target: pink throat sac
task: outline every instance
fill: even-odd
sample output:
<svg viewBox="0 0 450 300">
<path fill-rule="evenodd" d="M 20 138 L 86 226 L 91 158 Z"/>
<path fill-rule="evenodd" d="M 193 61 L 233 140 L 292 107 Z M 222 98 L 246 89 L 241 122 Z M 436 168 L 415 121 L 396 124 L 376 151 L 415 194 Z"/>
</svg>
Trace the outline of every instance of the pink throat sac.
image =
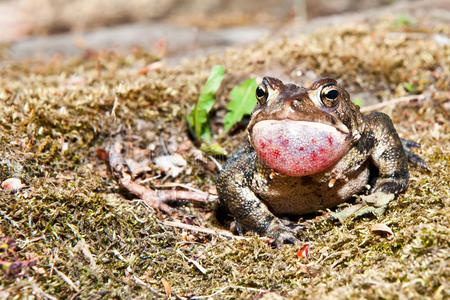
<svg viewBox="0 0 450 300">
<path fill-rule="evenodd" d="M 271 168 L 280 173 L 289 176 L 304 176 L 318 173 L 326 170 L 337 163 L 349 149 L 349 144 L 346 139 L 347 135 L 328 125 L 316 122 L 297 121 L 289 120 L 265 120 L 255 124 L 252 130 L 252 139 L 253 145 L 260 159 Z"/>
</svg>

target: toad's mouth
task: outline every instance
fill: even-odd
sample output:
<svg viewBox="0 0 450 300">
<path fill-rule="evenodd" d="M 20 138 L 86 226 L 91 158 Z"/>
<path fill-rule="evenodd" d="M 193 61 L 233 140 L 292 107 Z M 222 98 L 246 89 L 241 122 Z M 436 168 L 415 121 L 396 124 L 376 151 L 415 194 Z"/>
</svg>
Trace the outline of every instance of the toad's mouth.
<svg viewBox="0 0 450 300">
<path fill-rule="evenodd" d="M 341 131 L 332 126 L 317 122 L 286 120 L 264 120 L 256 123 L 251 130 L 251 139 L 253 146 L 261 160 L 271 168 L 282 174 L 290 176 L 305 176 L 315 174 L 327 170 L 337 163 L 347 152 L 350 147 L 350 135 Z"/>
</svg>

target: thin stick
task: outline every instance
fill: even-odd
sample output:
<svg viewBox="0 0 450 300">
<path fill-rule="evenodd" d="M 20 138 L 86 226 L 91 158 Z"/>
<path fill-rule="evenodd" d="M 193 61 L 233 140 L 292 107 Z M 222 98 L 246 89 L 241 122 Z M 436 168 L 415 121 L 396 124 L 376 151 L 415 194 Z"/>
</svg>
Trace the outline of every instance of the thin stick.
<svg viewBox="0 0 450 300">
<path fill-rule="evenodd" d="M 77 292 L 79 292 L 80 291 L 78 286 L 67 276 L 56 268 L 55 266 L 54 268 L 55 272 L 70 286 Z"/>
<path fill-rule="evenodd" d="M 118 90 L 122 88 L 122 84 L 120 83 L 115 93 L 113 106 L 110 114 L 113 118 L 116 118 L 116 111 L 118 104 Z"/>
<path fill-rule="evenodd" d="M 241 236 L 237 236 L 228 231 L 215 229 L 210 229 L 193 225 L 190 225 L 178 222 L 168 221 L 162 221 L 162 224 L 168 226 L 175 227 L 179 228 L 196 232 L 199 232 L 216 236 L 224 237 L 234 239 L 241 240 L 245 240 L 246 238 Z"/>
<path fill-rule="evenodd" d="M 156 195 L 152 196 L 160 200 L 158 201 L 169 202 L 178 201 L 182 200 L 204 203 L 216 202 L 214 201 L 217 200 L 217 197 L 205 192 L 182 191 L 178 190 L 155 190 L 157 191 L 150 190 Z"/>
<path fill-rule="evenodd" d="M 427 99 L 429 95 L 425 94 L 422 94 L 418 95 L 414 95 L 398 98 L 392 99 L 384 102 L 362 107 L 360 110 L 363 113 L 379 110 L 387 106 L 398 104 L 400 103 L 415 104 L 422 102 L 423 102 Z"/>
<path fill-rule="evenodd" d="M 220 288 L 219 290 L 214 293 L 210 295 L 200 296 L 193 297 L 190 299 L 201 299 L 210 298 L 219 294 L 223 293 L 225 290 L 230 289 L 239 289 L 253 291 L 253 292 L 266 293 L 269 291 L 265 290 L 253 288 L 240 286 L 234 286 L 230 285 L 232 286 L 228 286 Z"/>
<path fill-rule="evenodd" d="M 203 193 L 208 194 L 196 188 L 190 186 L 186 184 L 176 183 L 165 183 L 167 184 L 155 185 L 155 187 L 160 188 L 176 187 L 180 187 L 194 192 L 202 194 Z M 209 198 L 212 200 L 216 200 L 218 199 L 217 195 L 211 194 L 209 194 Z"/>
<path fill-rule="evenodd" d="M 38 294 L 43 297 L 51 300 L 55 300 L 59 299 L 49 294 L 44 292 L 37 284 L 33 284 L 32 287 L 33 291 L 37 294 Z"/>
<path fill-rule="evenodd" d="M 158 292 L 150 287 L 150 286 L 140 279 L 135 275 L 133 275 L 133 278 L 137 284 L 139 284 L 147 288 L 150 292 L 159 297 L 165 297 L 165 295 Z"/>
<path fill-rule="evenodd" d="M 217 295 L 222 293 L 226 290 L 230 288 L 230 286 L 227 286 L 223 287 L 218 290 L 212 294 L 208 295 L 192 297 L 191 299 L 202 299 L 211 298 Z"/>
<path fill-rule="evenodd" d="M 190 191 L 168 190 L 153 190 L 133 181 L 132 173 L 127 163 L 120 153 L 121 147 L 120 143 L 116 142 L 108 147 L 108 161 L 112 174 L 122 187 L 146 202 L 149 206 L 162 211 L 168 214 L 171 214 L 172 210 L 166 203 L 180 200 L 200 202 L 201 203 L 208 203 L 217 201 L 217 197 L 214 197 L 208 193 L 197 191 L 196 192 Z"/>
<path fill-rule="evenodd" d="M 265 293 L 269 291 L 261 289 L 260 289 L 248 287 L 240 286 L 232 286 L 230 287 L 236 289 L 240 289 L 247 290 L 256 292 Z"/>
<path fill-rule="evenodd" d="M 4 212 L 1 209 L 0 211 L 0 215 L 11 223 L 12 225 L 18 229 L 20 229 L 19 225 L 13 220 Z"/>
<path fill-rule="evenodd" d="M 208 158 L 212 160 L 210 161 L 214 161 L 213 162 L 217 167 L 220 172 L 222 170 L 222 166 L 213 156 L 209 155 Z"/>
<path fill-rule="evenodd" d="M 197 262 L 197 261 L 190 259 L 183 254 L 180 250 L 176 250 L 177 253 L 183 258 L 194 265 L 202 274 L 206 274 L 207 272 L 208 271 Z"/>
</svg>

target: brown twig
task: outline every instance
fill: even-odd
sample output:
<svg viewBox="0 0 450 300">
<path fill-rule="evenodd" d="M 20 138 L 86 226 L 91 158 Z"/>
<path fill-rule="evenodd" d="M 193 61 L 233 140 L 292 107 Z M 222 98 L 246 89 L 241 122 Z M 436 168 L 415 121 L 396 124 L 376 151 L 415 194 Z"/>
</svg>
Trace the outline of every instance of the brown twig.
<svg viewBox="0 0 450 300">
<path fill-rule="evenodd" d="M 209 295 L 201 296 L 197 296 L 190 298 L 193 299 L 208 299 L 218 295 L 224 292 L 225 290 L 230 289 L 235 289 L 246 290 L 265 294 L 266 293 L 270 291 L 265 290 L 248 287 L 239 286 L 235 286 L 229 285 L 231 286 L 226 286 L 221 288 L 214 293 Z M 259 298 L 257 297 L 253 298 L 255 299 Z"/>
<path fill-rule="evenodd" d="M 206 274 L 207 272 L 207 271 L 200 263 L 185 256 L 180 250 L 176 250 L 176 253 L 180 255 L 183 258 L 194 265 L 202 274 Z"/>
<path fill-rule="evenodd" d="M 379 110 L 387 106 L 394 105 L 402 103 L 409 104 L 415 104 L 426 101 L 427 100 L 429 95 L 425 94 L 422 94 L 418 95 L 414 95 L 393 99 L 384 102 L 371 105 L 362 107 L 360 110 L 363 113 Z"/>
<path fill-rule="evenodd" d="M 107 149 L 109 166 L 114 177 L 123 188 L 146 202 L 150 206 L 156 209 L 159 209 L 169 215 L 173 210 L 167 204 L 167 202 L 180 201 L 178 200 L 201 202 L 199 203 L 207 203 L 214 202 L 215 198 L 208 193 L 199 191 L 160 190 L 153 190 L 133 181 L 132 173 L 127 163 L 121 154 L 121 144 L 117 142 L 114 143 Z"/>
<path fill-rule="evenodd" d="M 46 299 L 55 300 L 59 299 L 51 295 L 46 293 L 35 283 L 33 283 L 32 288 L 34 293 L 38 295 L 38 299 L 42 298 Z"/>
<path fill-rule="evenodd" d="M 55 267 L 54 268 L 55 272 L 57 273 L 59 277 L 65 281 L 71 288 L 77 292 L 81 291 L 80 290 L 78 286 L 66 275 L 60 271 Z"/>
<path fill-rule="evenodd" d="M 231 232 L 224 230 L 215 229 L 211 229 L 193 225 L 186 224 L 178 222 L 168 221 L 162 221 L 162 224 L 168 226 L 175 227 L 191 231 L 198 232 L 199 232 L 212 235 L 217 236 L 229 238 L 243 240 L 241 239 L 246 239 L 245 237 L 233 235 Z"/>
<path fill-rule="evenodd" d="M 150 286 L 140 279 L 135 275 L 133 275 L 133 278 L 137 284 L 141 285 L 147 288 L 151 293 L 160 298 L 163 298 L 164 296 L 164 294 L 158 292 L 152 288 Z"/>
</svg>

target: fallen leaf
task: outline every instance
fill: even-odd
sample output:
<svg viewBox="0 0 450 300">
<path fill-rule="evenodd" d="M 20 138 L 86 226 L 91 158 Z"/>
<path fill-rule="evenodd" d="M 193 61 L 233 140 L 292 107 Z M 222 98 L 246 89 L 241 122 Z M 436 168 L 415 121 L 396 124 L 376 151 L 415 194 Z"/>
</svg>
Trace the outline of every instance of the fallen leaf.
<svg viewBox="0 0 450 300">
<path fill-rule="evenodd" d="M 16 253 L 17 247 L 16 241 L 12 238 L 8 237 L 0 238 L 0 249 L 3 249 L 0 262 L 0 270 L 6 277 L 13 278 L 21 278 L 27 274 L 30 269 L 38 264 L 38 260 L 33 256 L 35 255 L 27 254 L 25 260 L 19 258 L 19 255 Z"/>
<path fill-rule="evenodd" d="M 21 189 L 23 186 L 20 179 L 16 178 L 9 178 L 2 182 L 1 187 L 6 190 L 10 192 L 14 193 Z"/>
<path fill-rule="evenodd" d="M 151 170 L 149 167 L 142 164 L 132 159 L 126 159 L 126 162 L 131 172 L 134 177 L 144 174 L 151 171 Z"/>
<path fill-rule="evenodd" d="M 104 162 L 107 162 L 108 160 L 108 155 L 107 151 L 103 148 L 97 148 L 96 150 L 96 154 L 98 158 L 99 159 Z"/>
<path fill-rule="evenodd" d="M 157 70 L 161 69 L 163 66 L 163 62 L 161 61 L 156 61 L 138 70 L 138 74 L 142 75 L 146 74 L 150 71 Z"/>
<path fill-rule="evenodd" d="M 395 195 L 382 192 L 377 192 L 372 194 L 365 196 L 367 195 L 362 195 L 360 196 L 363 201 L 369 205 L 376 207 L 383 207 L 390 203 L 395 197 Z"/>
<path fill-rule="evenodd" d="M 379 223 L 372 225 L 370 231 L 373 233 L 378 234 L 382 236 L 386 236 L 388 240 L 392 240 L 394 236 L 393 232 L 392 231 L 387 225 Z"/>
<path fill-rule="evenodd" d="M 165 290 L 166 295 L 170 298 L 171 296 L 171 286 L 170 284 L 166 279 L 162 278 L 161 280 Z"/>
<path fill-rule="evenodd" d="M 149 69 L 148 66 L 145 66 L 141 68 L 136 72 L 140 75 L 143 75 L 148 73 Z"/>
<path fill-rule="evenodd" d="M 174 178 L 175 178 L 183 171 L 187 164 L 183 157 L 181 155 L 177 154 L 172 154 L 174 155 L 167 155 L 156 157 L 154 161 L 156 166 L 158 167 L 164 172 L 168 175 Z"/>
<path fill-rule="evenodd" d="M 310 246 L 309 244 L 304 244 L 297 252 L 297 257 L 300 258 L 308 258 L 309 254 L 309 250 Z"/>
<path fill-rule="evenodd" d="M 208 161 L 202 151 L 199 150 L 195 148 L 192 148 L 191 152 L 194 159 L 199 161 L 207 165 Z"/>
</svg>

